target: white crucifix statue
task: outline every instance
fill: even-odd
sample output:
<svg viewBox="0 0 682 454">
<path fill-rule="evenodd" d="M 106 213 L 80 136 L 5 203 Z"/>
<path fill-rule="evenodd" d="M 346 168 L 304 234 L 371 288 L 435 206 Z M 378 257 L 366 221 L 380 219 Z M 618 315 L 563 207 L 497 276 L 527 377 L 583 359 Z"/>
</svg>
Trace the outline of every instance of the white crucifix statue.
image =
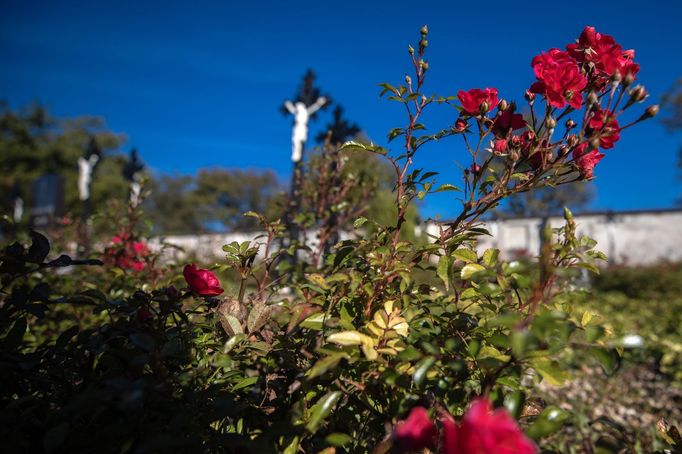
<svg viewBox="0 0 682 454">
<path fill-rule="evenodd" d="M 99 156 L 93 153 L 89 158 L 79 157 L 78 162 L 79 168 L 78 187 L 80 200 L 83 201 L 90 199 L 90 189 L 93 171 L 96 165 L 99 160 Z"/>
<path fill-rule="evenodd" d="M 294 116 L 294 126 L 292 132 L 292 154 L 291 158 L 292 162 L 297 163 L 302 159 L 303 147 L 308 137 L 308 124 L 310 117 L 326 104 L 327 100 L 324 96 L 320 96 L 312 105 L 308 106 L 300 100 L 294 103 L 290 101 L 286 101 L 284 105 L 288 112 Z"/>
<path fill-rule="evenodd" d="M 93 173 L 100 159 L 101 151 L 94 137 L 91 137 L 90 141 L 82 156 L 78 160 L 79 173 L 78 180 L 79 199 L 82 201 L 87 201 L 90 197 L 90 190 Z"/>
</svg>

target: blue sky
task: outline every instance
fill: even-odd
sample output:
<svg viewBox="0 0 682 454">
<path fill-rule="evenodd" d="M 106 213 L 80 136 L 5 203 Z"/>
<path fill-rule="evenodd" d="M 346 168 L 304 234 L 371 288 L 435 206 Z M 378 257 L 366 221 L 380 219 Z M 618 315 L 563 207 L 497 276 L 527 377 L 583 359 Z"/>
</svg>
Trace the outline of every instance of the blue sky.
<svg viewBox="0 0 682 454">
<path fill-rule="evenodd" d="M 634 48 L 642 69 L 638 78 L 651 93 L 652 103 L 682 75 L 679 26 L 681 3 L 666 1 L 630 2 L 626 0 L 593 2 L 530 2 L 444 2 L 276 2 L 252 1 L 204 2 L 62 2 L 46 1 L 4 2 L 0 9 L 0 95 L 14 107 L 36 100 L 46 104 L 52 113 L 63 117 L 90 114 L 104 117 L 110 129 L 127 134 L 128 146 L 137 145 L 145 162 L 156 172 L 187 173 L 209 166 L 271 168 L 286 182 L 290 171 L 290 121 L 277 110 L 281 102 L 294 94 L 303 72 L 310 66 L 318 75 L 318 85 L 344 106 L 348 117 L 359 125 L 376 142 L 384 145 L 387 130 L 405 123 L 400 107 L 379 99 L 377 82 L 400 83 L 408 69 L 406 47 L 417 40 L 420 27 L 428 23 L 430 74 L 426 90 L 447 96 L 461 89 L 495 86 L 506 99 L 522 101 L 522 93 L 534 80 L 530 64 L 533 56 L 552 47 L 561 47 L 575 39 L 586 24 L 612 35 L 625 48 Z M 635 209 L 671 207 L 682 191 L 675 164 L 682 136 L 669 134 L 656 119 L 626 131 L 597 169 L 595 209 Z M 417 164 L 442 173 L 442 183 L 460 178 L 455 161 L 464 159 L 459 139 L 424 148 Z M 426 215 L 452 216 L 460 204 L 449 195 L 436 197 L 422 207 Z M 425 119 L 433 131 L 449 125 L 456 115 L 451 107 L 438 107 Z M 329 111 L 313 125 L 313 131 L 328 122 Z"/>
</svg>

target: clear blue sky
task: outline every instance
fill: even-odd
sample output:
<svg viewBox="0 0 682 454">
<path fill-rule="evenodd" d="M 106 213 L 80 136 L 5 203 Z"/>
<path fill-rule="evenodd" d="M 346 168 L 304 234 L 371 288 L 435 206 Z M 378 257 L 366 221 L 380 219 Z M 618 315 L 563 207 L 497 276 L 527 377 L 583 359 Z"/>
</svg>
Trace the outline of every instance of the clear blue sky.
<svg viewBox="0 0 682 454">
<path fill-rule="evenodd" d="M 223 2 L 42 1 L 4 2 L 0 9 L 0 96 L 16 108 L 35 99 L 47 105 L 52 113 L 63 117 L 90 114 L 104 117 L 111 130 L 128 134 L 129 145 L 137 146 L 148 165 L 157 172 L 190 173 L 207 166 L 272 168 L 288 182 L 291 120 L 277 110 L 283 100 L 292 96 L 306 68 L 311 67 L 318 73 L 318 85 L 345 106 L 348 117 L 359 124 L 373 141 L 384 144 L 387 130 L 404 122 L 399 106 L 378 99 L 377 82 L 400 83 L 408 69 L 406 47 L 417 40 L 419 27 L 430 25 L 430 78 L 427 89 L 440 94 L 455 94 L 458 89 L 495 86 L 506 99 L 522 101 L 523 90 L 532 83 L 531 57 L 551 47 L 561 47 L 575 39 L 586 24 L 615 37 L 625 48 L 636 48 L 636 60 L 642 65 L 639 79 L 650 91 L 653 102 L 682 75 L 680 20 L 682 13 L 680 2 L 669 1 L 473 2 L 376 2 L 368 0 L 336 2 L 229 1 Z M 598 166 L 596 209 L 633 209 L 670 207 L 682 191 L 674 165 L 681 138 L 667 133 L 657 119 L 624 132 L 619 143 Z M 443 172 L 442 182 L 459 175 L 455 161 L 464 157 L 460 142 L 454 140 L 423 149 L 419 165 Z M 425 215 L 452 215 L 459 204 L 448 195 L 434 199 L 423 207 Z M 439 107 L 426 121 L 434 129 L 447 126 L 454 118 L 453 108 Z M 312 128 L 325 124 L 331 114 L 325 113 Z"/>
</svg>

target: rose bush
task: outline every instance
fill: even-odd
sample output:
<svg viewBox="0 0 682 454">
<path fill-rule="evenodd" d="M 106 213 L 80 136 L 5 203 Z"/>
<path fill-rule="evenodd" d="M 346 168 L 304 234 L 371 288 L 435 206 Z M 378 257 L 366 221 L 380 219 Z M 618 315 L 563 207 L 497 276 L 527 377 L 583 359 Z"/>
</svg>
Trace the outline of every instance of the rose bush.
<svg viewBox="0 0 682 454">
<path fill-rule="evenodd" d="M 211 271 L 187 263 L 181 273 L 177 263 L 159 267 L 151 256 L 139 274 L 108 268 L 99 273 L 79 273 L 72 266 L 100 263 L 50 256 L 50 243 L 40 233 L 5 244 L 0 255 L 0 434 L 10 452 L 157 452 L 170 449 L 181 452 L 385 452 L 428 447 L 445 452 L 505 451 L 535 452 L 535 445 L 573 419 L 568 411 L 536 399 L 535 386 L 540 380 L 556 385 L 570 378 L 571 365 L 594 362 L 611 374 L 618 366 L 620 353 L 597 318 L 587 309 L 576 309 L 572 303 L 580 289 L 575 278 L 604 258 L 589 238 L 577 236 L 573 216 L 566 210 L 564 226 L 543 226 L 543 243 L 535 260 L 505 260 L 497 249 L 479 250 L 478 239 L 487 233 L 481 219 L 509 195 L 594 177 L 602 149 L 610 148 L 626 128 L 657 113 L 652 107 L 629 123 L 621 120 L 624 111 L 647 98 L 643 87 L 631 87 L 636 73 L 631 52 L 609 53 L 602 44 L 609 39 L 589 31 L 565 51 L 553 50 L 532 60 L 536 81 L 525 95 L 529 114 L 525 118 L 493 88 L 460 91 L 457 96 L 437 97 L 426 92 L 428 29 L 423 28 L 417 47 L 408 49 L 413 72 L 402 85 L 382 84 L 382 93 L 407 113 L 405 124 L 390 131 L 387 140 L 400 150 L 352 141 L 337 149 L 328 143 L 310 170 L 317 183 L 306 191 L 300 212 L 290 214 L 288 227 L 299 235 L 285 243 L 285 225 L 248 212 L 263 226 L 259 240 L 224 245 L 225 261 Z M 351 191 L 336 175 L 346 153 L 372 153 L 386 160 L 395 174 L 393 217 L 386 223 L 368 217 L 344 198 Z M 414 202 L 440 191 L 458 196 L 458 215 L 418 241 L 406 241 L 405 222 Z M 426 144 L 459 136 L 462 141 L 462 182 L 436 182 L 437 173 L 414 167 L 415 156 Z M 421 121 L 424 111 L 434 105 L 450 109 L 452 123 L 430 135 Z M 130 206 L 118 229 L 140 242 L 138 206 Z M 352 218 L 354 230 L 342 241 L 335 220 Z M 424 408 L 432 409 L 441 419 L 435 424 Z M 50 273 L 56 267 L 68 267 L 64 274 Z M 304 241 L 318 234 L 317 246 Z M 190 291 L 180 291 L 183 276 Z M 361 205 L 364 188 L 354 199 Z"/>
</svg>

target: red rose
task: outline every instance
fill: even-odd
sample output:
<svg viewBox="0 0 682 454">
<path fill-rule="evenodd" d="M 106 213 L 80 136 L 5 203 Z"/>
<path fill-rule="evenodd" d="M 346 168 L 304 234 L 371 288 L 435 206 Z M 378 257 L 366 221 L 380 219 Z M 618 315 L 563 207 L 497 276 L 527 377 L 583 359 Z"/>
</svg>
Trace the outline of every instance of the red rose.
<svg viewBox="0 0 682 454">
<path fill-rule="evenodd" d="M 429 417 L 427 410 L 422 407 L 414 407 L 410 412 L 406 420 L 397 423 L 393 434 L 394 444 L 399 452 L 412 452 L 421 450 L 434 445 L 436 440 L 438 431 L 434 423 Z"/>
<path fill-rule="evenodd" d="M 622 47 L 616 43 L 612 36 L 603 34 L 596 32 L 595 28 L 587 26 L 583 31 L 575 44 L 570 44 L 566 47 L 569 54 L 579 62 L 590 62 L 594 65 L 596 76 L 601 79 L 600 84 L 602 84 L 618 70 L 623 78 L 629 73 L 634 77 L 639 70 L 639 65 L 634 62 L 634 50 L 623 51 Z"/>
<path fill-rule="evenodd" d="M 507 149 L 508 144 L 507 140 L 503 139 L 498 139 L 493 142 L 493 152 L 496 154 L 503 154 Z"/>
<path fill-rule="evenodd" d="M 522 114 L 513 113 L 510 108 L 497 116 L 494 121 L 492 129 L 494 134 L 499 137 L 506 137 L 510 130 L 516 130 L 524 128 L 526 124 Z"/>
<path fill-rule="evenodd" d="M 210 271 L 206 269 L 198 269 L 195 264 L 189 264 L 184 267 L 183 274 L 190 289 L 195 293 L 201 296 L 216 296 L 221 294 L 225 291 L 220 286 L 220 282 L 216 276 Z"/>
<path fill-rule="evenodd" d="M 603 149 L 610 149 L 614 147 L 615 142 L 619 140 L 620 136 L 620 126 L 612 112 L 608 110 L 603 110 L 595 113 L 588 123 L 591 135 L 599 137 L 600 145 Z"/>
<path fill-rule="evenodd" d="M 487 107 L 484 111 L 488 111 L 498 104 L 498 90 L 494 88 L 486 88 L 484 89 L 473 89 L 466 91 L 460 90 L 457 95 L 457 96 L 461 103 L 464 111 L 472 115 L 479 115 L 481 112 L 481 105 L 485 102 Z"/>
<path fill-rule="evenodd" d="M 581 174 L 585 179 L 589 179 L 593 178 L 593 172 L 596 165 L 605 155 L 601 153 L 600 154 L 596 148 L 588 152 L 587 153 L 588 143 L 584 142 L 574 149 L 573 154 L 573 158 Z"/>
<path fill-rule="evenodd" d="M 577 62 L 566 52 L 556 49 L 552 49 L 547 52 L 533 58 L 532 66 L 538 80 L 530 88 L 531 92 L 545 95 L 550 105 L 561 109 L 568 103 L 572 108 L 579 109 L 582 105 L 583 98 L 581 92 L 587 84 L 587 80 L 581 72 Z"/>
<path fill-rule="evenodd" d="M 446 415 L 441 418 L 443 429 L 441 439 L 441 452 L 445 454 L 481 454 L 485 453 L 506 454 L 535 454 L 537 449 L 533 442 L 524 435 L 514 419 L 502 409 L 491 411 L 491 404 L 486 399 L 478 399 L 472 404 L 459 425 L 454 420 L 451 415 Z"/>
</svg>

